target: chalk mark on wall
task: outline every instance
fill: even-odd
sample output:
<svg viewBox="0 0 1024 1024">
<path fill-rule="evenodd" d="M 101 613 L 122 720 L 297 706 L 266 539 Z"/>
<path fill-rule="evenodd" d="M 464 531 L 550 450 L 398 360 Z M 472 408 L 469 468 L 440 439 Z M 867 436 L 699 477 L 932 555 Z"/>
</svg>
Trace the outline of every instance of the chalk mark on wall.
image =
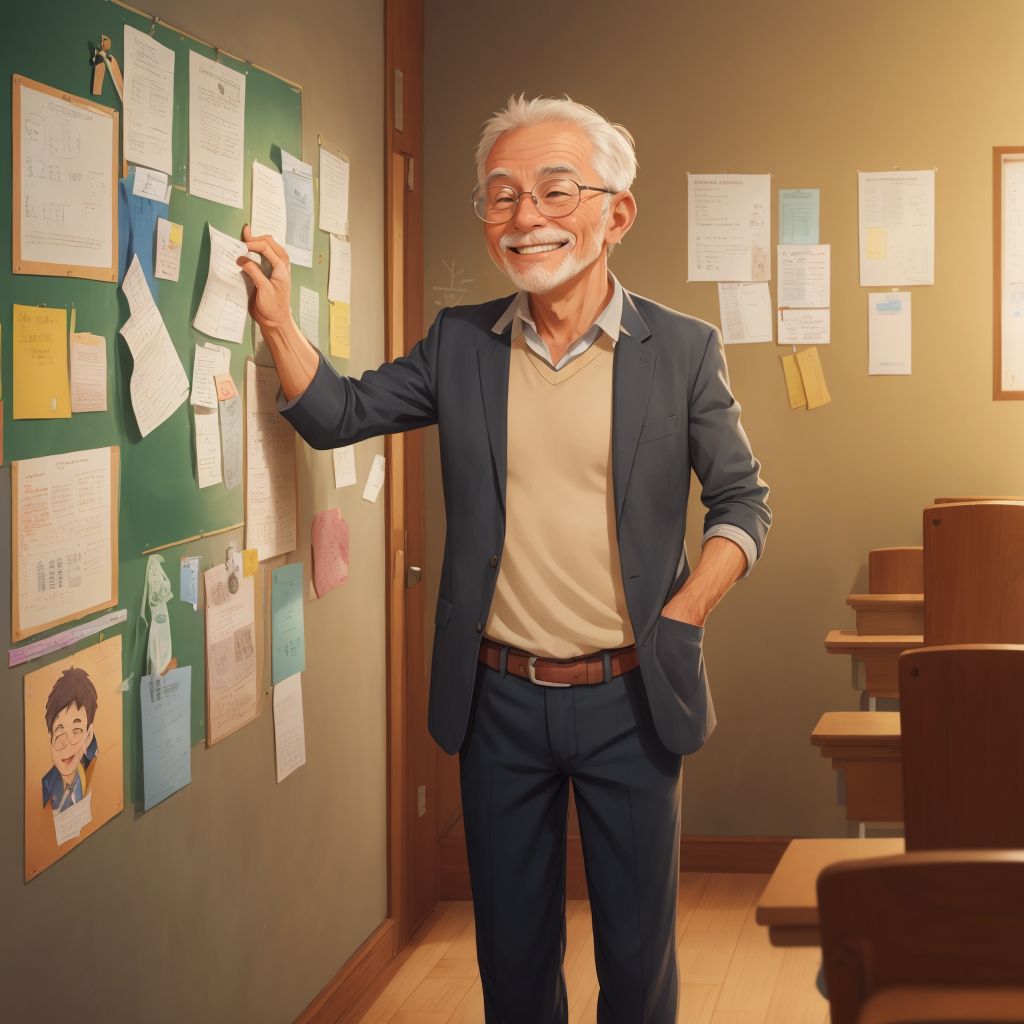
<svg viewBox="0 0 1024 1024">
<path fill-rule="evenodd" d="M 468 290 L 467 286 L 474 283 L 475 279 L 464 276 L 464 270 L 457 267 L 455 261 L 442 260 L 448 280 L 447 284 L 433 286 L 433 291 L 441 295 L 435 299 L 435 307 L 446 307 L 460 304 L 464 298 Z"/>
</svg>

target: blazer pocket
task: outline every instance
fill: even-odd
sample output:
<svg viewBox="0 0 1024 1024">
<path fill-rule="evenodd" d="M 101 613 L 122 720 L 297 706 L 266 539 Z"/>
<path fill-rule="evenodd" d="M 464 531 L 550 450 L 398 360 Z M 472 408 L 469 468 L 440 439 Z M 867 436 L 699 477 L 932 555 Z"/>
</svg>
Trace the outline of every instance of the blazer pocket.
<svg viewBox="0 0 1024 1024">
<path fill-rule="evenodd" d="M 442 597 L 438 597 L 435 615 L 435 627 L 442 628 L 446 626 L 451 616 L 453 609 L 453 604 Z"/>
<path fill-rule="evenodd" d="M 638 443 L 640 444 L 667 436 L 675 434 L 678 428 L 679 420 L 679 414 L 675 414 L 665 417 L 657 417 L 644 423 Z"/>
</svg>

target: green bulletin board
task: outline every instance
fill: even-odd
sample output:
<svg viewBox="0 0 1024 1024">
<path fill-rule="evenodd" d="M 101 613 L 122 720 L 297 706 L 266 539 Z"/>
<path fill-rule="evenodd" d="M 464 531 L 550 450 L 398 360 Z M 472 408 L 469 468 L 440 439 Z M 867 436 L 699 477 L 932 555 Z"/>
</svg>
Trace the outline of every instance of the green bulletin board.
<svg viewBox="0 0 1024 1024">
<path fill-rule="evenodd" d="M 220 484 L 201 490 L 196 486 L 192 406 L 187 402 L 145 438 L 140 437 L 128 393 L 133 359 L 118 331 L 130 313 L 119 285 L 85 280 L 11 275 L 11 205 L 0 203 L 0 253 L 2 357 L 4 473 L 12 460 L 118 444 L 121 450 L 118 607 L 127 609 L 128 621 L 112 631 L 124 633 L 124 676 L 132 679 L 124 707 L 126 768 L 133 797 L 141 795 L 137 783 L 140 770 L 138 682 L 145 666 L 146 628 L 139 619 L 148 549 L 174 544 L 160 551 L 176 597 L 169 606 L 174 654 L 179 665 L 192 667 L 192 742 L 206 740 L 203 599 L 198 612 L 180 600 L 180 557 L 202 554 L 200 573 L 214 563 L 233 539 L 241 549 L 240 529 L 200 543 L 189 539 L 243 523 L 244 484 L 229 492 Z M 208 337 L 190 327 L 205 285 L 209 248 L 206 222 L 237 238 L 249 217 L 252 159 L 279 170 L 281 148 L 316 165 L 316 156 L 302 152 L 302 92 L 298 87 L 110 0 L 10 5 L 0 45 L 6 70 L 120 110 L 121 105 L 108 72 L 101 97 L 91 95 L 92 68 L 89 59 L 101 33 L 112 38 L 112 52 L 123 69 L 123 25 L 144 31 L 175 52 L 172 194 L 168 219 L 184 226 L 179 282 L 160 281 L 157 304 L 190 381 L 196 344 L 212 341 L 231 350 L 231 374 L 244 396 L 245 361 L 253 353 L 250 327 L 241 346 Z M 13 390 L 11 345 L 12 307 L 14 303 L 75 309 L 78 329 L 106 337 L 108 360 L 108 412 L 77 414 L 66 420 L 10 420 Z M 244 189 L 243 209 L 235 209 L 187 194 L 188 132 L 188 56 L 190 49 L 246 74 Z M 313 268 L 293 267 L 293 304 L 297 307 L 298 285 L 314 289 L 321 294 L 320 339 L 327 339 L 328 235 L 315 230 Z M 0 191 L 10 196 L 12 183 L 10 114 L 0 137 Z M 6 75 L 4 109 L 11 111 L 11 74 Z M 14 670 L 20 676 L 46 662 L 42 659 Z M 72 646 L 48 657 L 53 661 L 75 651 Z M 98 642 L 95 636 L 77 646 Z"/>
</svg>

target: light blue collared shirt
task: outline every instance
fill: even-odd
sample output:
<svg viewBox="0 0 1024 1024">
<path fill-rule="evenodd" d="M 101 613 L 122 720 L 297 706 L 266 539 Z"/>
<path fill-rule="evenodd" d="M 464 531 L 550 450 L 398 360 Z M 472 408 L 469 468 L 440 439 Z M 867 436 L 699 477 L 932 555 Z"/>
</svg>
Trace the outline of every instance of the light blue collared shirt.
<svg viewBox="0 0 1024 1024">
<path fill-rule="evenodd" d="M 609 279 L 613 286 L 613 294 L 591 327 L 578 339 L 572 343 L 557 363 L 553 363 L 547 347 L 539 335 L 529 304 L 529 292 L 519 291 L 491 329 L 500 335 L 510 323 L 512 338 L 522 333 L 526 344 L 557 372 L 587 351 L 602 331 L 610 338 L 613 348 L 621 332 L 629 334 L 622 322 L 624 292 L 618 279 L 609 272 Z M 758 559 L 756 543 L 746 531 L 731 524 L 717 524 L 706 531 L 702 538 L 702 545 L 714 536 L 722 536 L 738 545 L 746 556 L 747 568 L 742 578 L 746 579 Z M 681 562 L 677 574 L 682 568 Z"/>
</svg>

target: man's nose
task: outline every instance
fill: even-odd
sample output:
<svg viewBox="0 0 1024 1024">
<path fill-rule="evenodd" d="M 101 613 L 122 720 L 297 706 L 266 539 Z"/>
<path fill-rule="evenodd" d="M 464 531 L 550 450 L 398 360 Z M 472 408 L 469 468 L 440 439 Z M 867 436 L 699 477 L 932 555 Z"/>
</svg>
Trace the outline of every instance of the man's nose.
<svg viewBox="0 0 1024 1024">
<path fill-rule="evenodd" d="M 539 211 L 532 193 L 524 193 L 520 197 L 512 222 L 514 227 L 521 233 L 545 223 L 546 219 Z"/>
</svg>

